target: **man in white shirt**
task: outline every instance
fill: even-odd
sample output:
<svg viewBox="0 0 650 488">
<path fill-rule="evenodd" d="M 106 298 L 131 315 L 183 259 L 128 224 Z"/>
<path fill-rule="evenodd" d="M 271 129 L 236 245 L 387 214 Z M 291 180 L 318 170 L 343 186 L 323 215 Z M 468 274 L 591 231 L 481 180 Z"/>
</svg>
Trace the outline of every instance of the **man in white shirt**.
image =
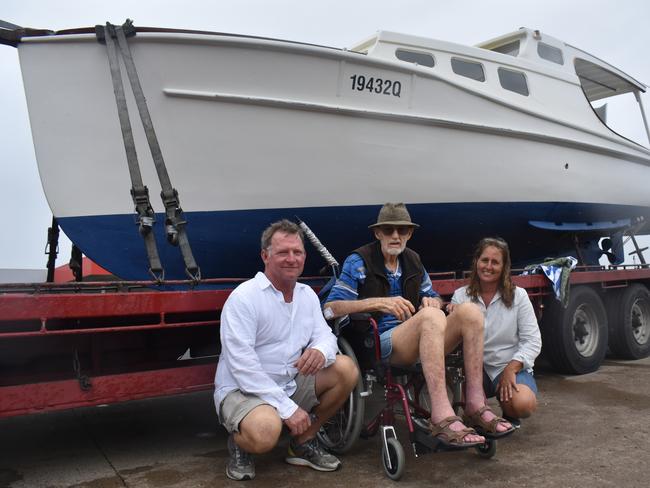
<svg viewBox="0 0 650 488">
<path fill-rule="evenodd" d="M 297 281 L 303 270 L 306 258 L 302 232 L 297 225 L 286 219 L 270 225 L 264 232 L 261 241 L 261 256 L 265 266 L 264 271 L 236 288 L 225 303 L 221 316 L 221 340 L 222 348 L 215 379 L 215 405 L 221 422 L 229 433 L 228 446 L 230 456 L 225 475 L 234 480 L 252 479 L 255 475 L 254 464 L 250 454 L 269 452 L 277 443 L 284 424 L 292 437 L 286 461 L 291 464 L 307 466 L 320 471 L 334 471 L 342 465 L 337 458 L 323 450 L 315 435 L 322 424 L 334 414 L 345 401 L 356 384 L 359 373 L 353 361 L 346 356 L 337 355 L 337 340 L 322 316 L 318 298 L 311 288 Z"/>
</svg>

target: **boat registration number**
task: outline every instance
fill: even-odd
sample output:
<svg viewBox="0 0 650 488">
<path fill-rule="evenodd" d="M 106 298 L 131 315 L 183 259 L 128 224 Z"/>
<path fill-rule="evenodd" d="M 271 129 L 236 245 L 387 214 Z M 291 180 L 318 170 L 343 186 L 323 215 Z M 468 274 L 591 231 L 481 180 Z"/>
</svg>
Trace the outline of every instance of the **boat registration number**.
<svg viewBox="0 0 650 488">
<path fill-rule="evenodd" d="M 402 86 L 401 82 L 377 77 L 369 77 L 355 74 L 349 77 L 352 83 L 351 87 L 353 91 L 367 92 L 384 95 L 397 97 L 401 97 Z"/>
</svg>

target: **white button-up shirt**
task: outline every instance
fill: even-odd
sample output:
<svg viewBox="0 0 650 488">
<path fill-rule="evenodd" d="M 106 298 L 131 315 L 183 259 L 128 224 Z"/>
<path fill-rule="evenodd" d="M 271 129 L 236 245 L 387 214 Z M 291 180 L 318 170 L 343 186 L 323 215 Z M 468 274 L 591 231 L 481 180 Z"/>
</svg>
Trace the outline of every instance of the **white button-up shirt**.
<svg viewBox="0 0 650 488">
<path fill-rule="evenodd" d="M 282 419 L 289 418 L 299 407 L 289 398 L 296 390 L 295 376 L 299 373 L 295 365 L 305 349 L 314 348 L 322 352 L 326 360 L 325 368 L 333 363 L 338 350 L 336 338 L 323 318 L 318 297 L 309 286 L 299 283 L 295 285 L 292 303 L 285 303 L 282 292 L 275 289 L 264 273 L 258 272 L 254 278 L 241 284 L 231 294 L 222 309 L 220 335 L 222 348 L 216 372 L 214 400 L 218 414 L 224 397 L 234 389 L 257 396 L 275 408 Z"/>
<path fill-rule="evenodd" d="M 497 292 L 488 306 L 482 301 L 480 294 L 476 303 L 482 310 L 485 318 L 484 339 L 484 368 L 489 377 L 493 380 L 500 374 L 511 360 L 516 360 L 523 363 L 523 369 L 532 370 L 534 362 L 541 350 L 541 335 L 533 308 L 527 293 L 523 288 L 516 287 L 512 307 L 508 308 L 502 301 L 500 292 Z M 455 290 L 451 302 L 455 304 L 471 302 L 472 298 L 466 294 L 467 286 Z"/>
</svg>

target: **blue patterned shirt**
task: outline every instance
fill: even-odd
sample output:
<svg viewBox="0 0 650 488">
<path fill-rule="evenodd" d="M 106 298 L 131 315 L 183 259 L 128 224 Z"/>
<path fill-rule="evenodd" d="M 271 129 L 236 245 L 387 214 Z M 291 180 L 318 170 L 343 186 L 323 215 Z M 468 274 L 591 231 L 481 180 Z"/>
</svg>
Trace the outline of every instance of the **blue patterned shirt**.
<svg viewBox="0 0 650 488">
<path fill-rule="evenodd" d="M 340 275 L 327 298 L 327 302 L 343 300 L 356 300 L 358 297 L 358 290 L 359 286 L 365 283 L 366 275 L 365 263 L 360 255 L 356 253 L 352 253 L 344 262 Z M 398 260 L 398 268 L 394 273 L 385 268 L 386 276 L 390 286 L 389 293 L 389 297 L 402 296 L 402 288 L 400 279 L 402 274 L 401 266 Z M 420 300 L 424 297 L 439 297 L 439 294 L 434 291 L 432 287 L 432 283 L 426 270 L 423 268 L 423 277 L 420 287 Z M 390 314 L 384 314 L 378 323 L 379 332 L 381 333 L 394 327 L 401 323 L 396 317 Z"/>
</svg>

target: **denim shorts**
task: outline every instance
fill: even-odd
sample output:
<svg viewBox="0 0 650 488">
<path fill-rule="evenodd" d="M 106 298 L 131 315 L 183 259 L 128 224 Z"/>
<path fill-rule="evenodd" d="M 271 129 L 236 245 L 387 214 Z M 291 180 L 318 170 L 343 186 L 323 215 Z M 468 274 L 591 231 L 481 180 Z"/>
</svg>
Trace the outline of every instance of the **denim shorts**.
<svg viewBox="0 0 650 488">
<path fill-rule="evenodd" d="M 521 369 L 516 375 L 516 383 L 525 385 L 529 387 L 536 396 L 538 394 L 538 390 L 534 376 L 532 371 Z M 483 378 L 483 384 L 485 393 L 488 398 L 496 396 L 496 389 L 503 372 L 498 375 L 494 380 L 490 380 L 489 376 L 484 371 Z"/>
<path fill-rule="evenodd" d="M 381 359 L 383 360 L 387 359 L 391 356 L 392 352 L 392 334 L 395 328 L 394 327 L 380 334 L 380 341 Z"/>
</svg>

